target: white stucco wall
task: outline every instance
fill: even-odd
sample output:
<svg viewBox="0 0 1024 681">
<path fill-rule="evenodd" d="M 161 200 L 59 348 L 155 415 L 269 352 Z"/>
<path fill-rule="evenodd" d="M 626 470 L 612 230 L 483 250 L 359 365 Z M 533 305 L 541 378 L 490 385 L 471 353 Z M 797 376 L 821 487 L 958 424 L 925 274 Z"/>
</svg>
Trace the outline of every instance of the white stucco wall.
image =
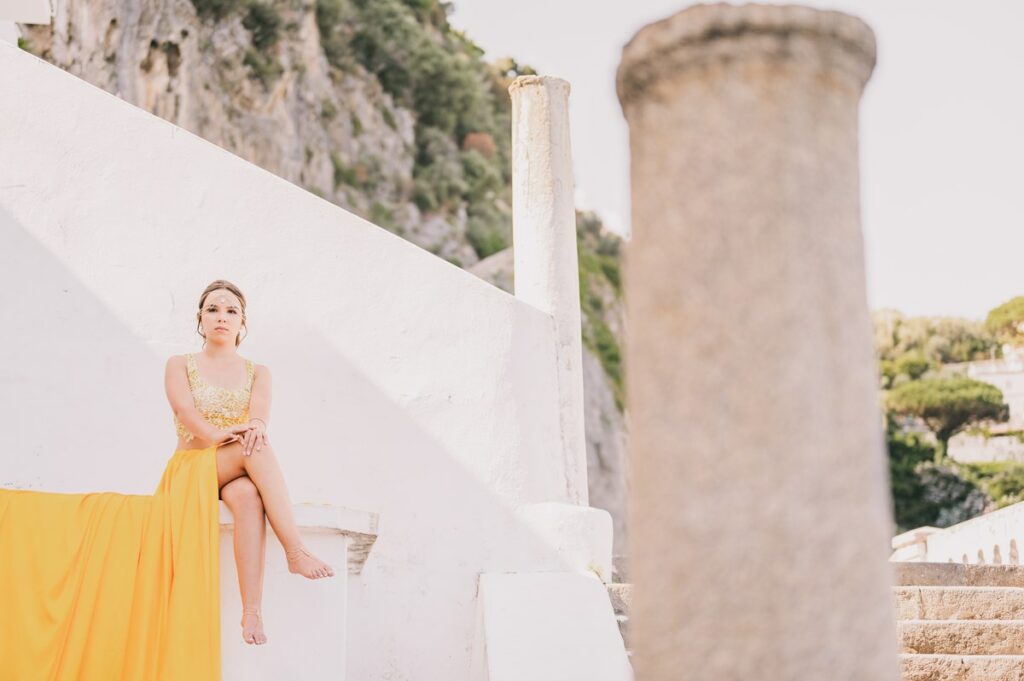
<svg viewBox="0 0 1024 681">
<path fill-rule="evenodd" d="M 478 573 L 565 569 L 557 554 L 515 511 L 522 503 L 565 500 L 556 396 L 550 389 L 555 371 L 551 317 L 402 239 L 6 43 L 0 45 L 0 139 L 0 380 L 5 446 L 0 456 L 0 485 L 54 491 L 152 493 L 176 442 L 162 381 L 166 357 L 201 348 L 194 317 L 199 295 L 209 281 L 223 277 L 237 283 L 248 297 L 248 335 L 239 353 L 271 368 L 275 385 L 270 430 L 295 502 L 327 503 L 380 513 L 379 537 L 361 575 L 349 579 L 348 679 L 469 679 Z M 287 627 L 301 627 L 299 622 L 267 621 L 268 636 Z"/>
<path fill-rule="evenodd" d="M 476 652 L 476 665 L 486 671 L 479 677 L 488 681 L 566 681 L 572 679 L 591 681 L 633 681 L 633 673 L 605 585 L 593 574 L 548 573 L 483 574 L 480 581 L 481 616 L 485 645 Z"/>
</svg>

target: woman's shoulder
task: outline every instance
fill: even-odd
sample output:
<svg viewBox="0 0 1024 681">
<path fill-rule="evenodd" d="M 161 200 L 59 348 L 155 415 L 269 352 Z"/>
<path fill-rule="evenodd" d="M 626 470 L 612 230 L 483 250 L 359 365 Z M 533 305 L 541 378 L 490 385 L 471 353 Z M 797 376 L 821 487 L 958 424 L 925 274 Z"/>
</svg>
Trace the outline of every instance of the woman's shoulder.
<svg viewBox="0 0 1024 681">
<path fill-rule="evenodd" d="M 183 367 L 187 367 L 188 358 L 193 353 L 184 353 L 169 356 L 166 363 L 167 368 Z M 245 362 L 252 365 L 255 377 L 262 375 L 269 376 L 270 372 L 269 367 L 264 364 L 260 364 L 246 357 L 241 357 Z"/>
<path fill-rule="evenodd" d="M 166 362 L 166 366 L 169 368 L 181 366 L 182 367 L 186 366 L 189 353 L 180 354 L 174 355 L 169 356 Z"/>
<path fill-rule="evenodd" d="M 261 375 L 269 375 L 269 368 L 265 364 L 261 364 L 256 362 L 250 358 L 239 355 L 246 364 L 252 366 L 254 377 L 258 378 Z"/>
</svg>

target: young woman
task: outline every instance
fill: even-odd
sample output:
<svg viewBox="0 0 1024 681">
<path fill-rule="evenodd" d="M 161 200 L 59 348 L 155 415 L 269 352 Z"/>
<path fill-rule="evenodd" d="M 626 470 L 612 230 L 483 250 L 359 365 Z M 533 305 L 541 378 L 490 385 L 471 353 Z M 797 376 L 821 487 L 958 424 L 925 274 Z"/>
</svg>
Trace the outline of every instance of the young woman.
<svg viewBox="0 0 1024 681">
<path fill-rule="evenodd" d="M 308 552 L 301 543 L 285 482 L 267 435 L 271 397 L 271 376 L 268 368 L 238 356 L 237 350 L 245 325 L 245 297 L 232 283 L 220 279 L 209 284 L 200 296 L 196 332 L 206 340 L 200 353 L 171 356 L 166 365 L 165 385 L 178 436 L 177 451 L 214 451 L 219 494 L 234 516 L 234 550 L 243 607 L 243 639 L 248 643 L 266 643 L 260 612 L 264 562 L 266 515 L 285 551 L 290 571 L 314 579 L 333 576 L 332 568 Z"/>
<path fill-rule="evenodd" d="M 219 534 L 218 499 L 224 499 L 234 517 L 234 548 L 243 607 L 242 634 L 246 643 L 266 643 L 260 615 L 265 539 L 264 512 L 286 552 L 289 570 L 311 579 L 334 576 L 334 569 L 305 550 L 295 523 L 286 486 L 267 432 L 271 399 L 270 371 L 236 354 L 245 326 L 245 297 L 228 281 L 216 280 L 200 294 L 196 331 L 206 339 L 201 352 L 171 357 L 166 363 L 165 386 L 179 440 L 153 495 L 110 492 L 68 493 L 0 488 L 0 681 L 95 679 L 188 679 L 192 681 L 221 681 Z M 72 454 L 104 466 L 104 446 L 88 446 Z M 59 414 L 51 414 L 53 427 L 59 427 Z"/>
</svg>

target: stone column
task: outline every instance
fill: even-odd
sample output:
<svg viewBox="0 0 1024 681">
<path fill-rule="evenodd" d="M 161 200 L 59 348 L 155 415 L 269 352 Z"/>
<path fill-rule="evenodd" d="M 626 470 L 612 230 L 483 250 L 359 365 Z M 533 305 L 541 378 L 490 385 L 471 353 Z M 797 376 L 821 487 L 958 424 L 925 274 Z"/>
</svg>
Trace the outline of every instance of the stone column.
<svg viewBox="0 0 1024 681">
<path fill-rule="evenodd" d="M 625 255 L 626 308 L 629 324 L 626 359 L 633 453 L 630 574 L 635 586 L 629 633 L 638 681 L 679 679 L 895 681 L 899 676 L 888 547 L 893 528 L 887 462 L 880 424 L 859 207 L 858 105 L 875 63 L 874 32 L 856 17 L 801 6 L 697 5 L 641 29 L 624 48 L 616 85 L 630 131 L 633 234 Z"/>
<path fill-rule="evenodd" d="M 512 104 L 514 286 L 515 296 L 552 316 L 556 335 L 557 383 L 567 497 L 558 501 L 588 505 L 587 467 L 584 425 L 581 324 L 573 178 L 568 118 L 569 83 L 553 77 L 520 76 L 509 87 Z"/>
</svg>

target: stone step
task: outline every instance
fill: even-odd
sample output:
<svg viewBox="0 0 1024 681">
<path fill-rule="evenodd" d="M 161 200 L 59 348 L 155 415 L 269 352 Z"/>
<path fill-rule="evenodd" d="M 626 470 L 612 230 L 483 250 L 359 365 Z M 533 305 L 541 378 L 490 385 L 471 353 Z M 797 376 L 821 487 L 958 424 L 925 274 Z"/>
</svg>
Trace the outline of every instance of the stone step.
<svg viewBox="0 0 1024 681">
<path fill-rule="evenodd" d="M 957 620 L 1013 620 L 1024 619 L 1024 588 L 1004 586 L 897 586 L 893 588 L 897 618 L 905 620 L 916 619 Z"/>
<path fill-rule="evenodd" d="M 613 608 L 616 614 L 626 614 L 631 603 L 631 599 L 632 583 L 621 583 L 617 582 L 606 585 Z"/>
<path fill-rule="evenodd" d="M 1024 565 L 992 565 L 930 562 L 892 562 L 893 585 L 898 586 L 1001 586 L 1024 587 Z"/>
<path fill-rule="evenodd" d="M 913 619 L 896 621 L 901 652 L 906 653 L 975 655 L 1024 655 L 1024 620 L 951 620 Z"/>
<path fill-rule="evenodd" d="M 1024 681 L 1024 656 L 1016 655 L 963 655 L 941 654 L 900 654 L 901 681 Z"/>
<path fill-rule="evenodd" d="M 891 562 L 896 599 L 911 600 L 912 591 L 899 589 L 902 587 L 943 587 L 950 589 L 950 593 L 943 595 L 922 594 L 933 603 L 939 603 L 944 599 L 951 602 L 963 597 L 975 598 L 975 593 L 951 591 L 955 587 L 987 587 L 1024 589 L 1024 565 L 990 565 L 925 562 Z M 627 614 L 631 600 L 632 583 L 613 583 L 607 585 L 612 604 L 617 614 Z M 1011 608 L 1016 608 L 1024 593 L 1019 597 L 1006 591 L 1007 598 L 1013 601 L 1013 606 L 1007 600 L 1007 613 L 1014 612 Z M 997 600 L 996 590 L 983 595 L 979 590 L 977 598 L 990 601 Z M 977 615 L 971 619 L 998 619 L 1003 617 L 988 617 Z M 922 618 L 929 619 L 939 617 L 930 615 Z"/>
<path fill-rule="evenodd" d="M 909 562 L 893 564 L 894 586 L 892 590 L 896 606 L 904 681 L 943 679 L 963 681 L 1001 681 L 1006 678 L 1024 681 L 1024 566 Z M 627 639 L 628 619 L 632 584 L 616 583 L 607 586 L 622 636 Z"/>
<path fill-rule="evenodd" d="M 1007 620 L 1024 619 L 1024 587 L 1008 586 L 949 586 L 943 585 L 929 586 L 911 585 L 893 587 L 897 618 L 902 619 L 950 619 L 979 620 L 1002 619 Z M 632 584 L 617 583 L 607 586 L 615 615 L 628 616 Z"/>
<path fill-rule="evenodd" d="M 628 615 L 628 611 L 631 601 L 632 584 L 628 583 L 611 583 L 606 585 L 613 608 L 620 633 L 627 646 L 627 654 L 630 656 L 631 652 L 628 648 L 627 629 Z"/>
</svg>

